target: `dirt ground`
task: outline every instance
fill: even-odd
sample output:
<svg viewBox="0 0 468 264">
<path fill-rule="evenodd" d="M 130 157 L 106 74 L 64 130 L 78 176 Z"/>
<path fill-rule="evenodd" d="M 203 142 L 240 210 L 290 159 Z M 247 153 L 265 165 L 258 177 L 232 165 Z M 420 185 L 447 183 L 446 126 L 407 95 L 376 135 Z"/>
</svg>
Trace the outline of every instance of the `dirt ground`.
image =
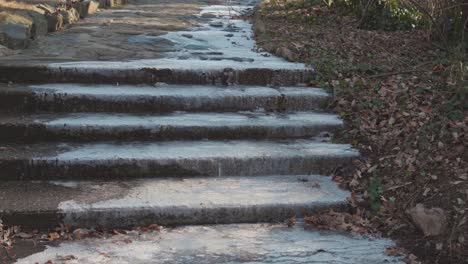
<svg viewBox="0 0 468 264">
<path fill-rule="evenodd" d="M 402 248 L 389 251 L 389 255 L 408 250 L 414 254 L 407 263 L 468 263 L 468 202 L 468 163 L 466 138 L 468 115 L 466 95 L 468 88 L 466 63 L 467 59 L 464 53 L 446 52 L 430 39 L 430 34 L 422 30 L 406 31 L 375 31 L 358 29 L 356 18 L 319 4 L 308 5 L 306 1 L 264 1 L 254 17 L 257 41 L 261 47 L 288 60 L 308 63 L 316 69 L 318 75 L 309 85 L 328 88 L 335 96 L 335 101 L 330 107 L 345 119 L 346 129 L 335 137 L 335 141 L 353 144 L 363 155 L 350 166 L 336 171 L 335 180 L 354 192 L 350 202 L 354 209 L 347 215 L 328 214 L 318 218 L 309 219 L 310 223 L 320 228 L 353 230 L 359 232 L 380 232 L 397 240 Z M 437 213 L 444 225 L 439 235 L 425 235 L 410 212 L 418 204 L 422 205 L 432 213 L 422 217 L 426 220 Z"/>
</svg>

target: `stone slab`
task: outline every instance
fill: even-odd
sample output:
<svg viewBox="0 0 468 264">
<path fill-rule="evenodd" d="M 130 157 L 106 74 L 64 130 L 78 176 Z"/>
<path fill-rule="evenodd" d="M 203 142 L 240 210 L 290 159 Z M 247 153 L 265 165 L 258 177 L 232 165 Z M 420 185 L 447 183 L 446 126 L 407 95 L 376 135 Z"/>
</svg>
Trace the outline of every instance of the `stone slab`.
<svg viewBox="0 0 468 264">
<path fill-rule="evenodd" d="M 1 180 L 14 179 L 95 179 L 149 177 L 158 177 L 171 176 L 175 177 L 192 176 L 258 175 L 321 174 L 328 174 L 338 166 L 343 165 L 360 154 L 349 145 L 320 142 L 313 140 L 287 140 L 275 141 L 233 140 L 229 141 L 200 140 L 196 141 L 138 142 L 104 142 L 82 144 L 74 143 L 57 143 L 20 145 L 14 144 L 4 144 L 0 153 L 0 176 Z"/>
<path fill-rule="evenodd" d="M 36 219 L 34 226 L 53 226 L 61 222 L 67 225 L 78 227 L 124 227 L 156 223 L 167 225 L 260 222 L 278 222 L 293 216 L 299 217 L 305 214 L 313 214 L 318 210 L 345 207 L 348 192 L 339 189 L 329 177 L 314 175 L 291 175 L 287 176 L 266 176 L 252 177 L 240 176 L 232 177 L 170 178 L 99 182 L 71 181 L 31 182 L 21 182 L 0 182 L 0 205 L 2 218 L 6 223 L 11 222 L 17 224 L 24 223 L 31 226 L 31 216 Z M 27 190 L 19 201 L 15 196 L 15 192 Z"/>
<path fill-rule="evenodd" d="M 113 113 L 83 113 L 61 114 L 37 114 L 27 115 L 20 113 L 4 115 L 0 114 L 0 141 L 9 142 L 28 142 L 69 140 L 76 141 L 119 140 L 121 141 L 146 140 L 212 139 L 238 139 L 304 138 L 318 136 L 324 132 L 332 133 L 342 127 L 342 121 L 336 115 L 310 112 L 280 113 L 252 112 L 222 113 L 191 113 L 178 112 L 165 114 L 135 114 Z"/>
<path fill-rule="evenodd" d="M 69 84 L 47 84 L 28 86 L 15 85 L 9 86 L 0 84 L 0 108 L 4 111 L 42 111 L 65 112 L 166 112 L 174 111 L 221 112 L 243 111 L 248 110 L 252 111 L 262 110 L 271 112 L 282 111 L 303 111 L 323 109 L 332 97 L 322 89 L 307 87 L 270 87 L 248 86 L 216 86 L 184 85 L 160 85 L 154 86 L 132 85 L 91 85 Z"/>
<path fill-rule="evenodd" d="M 275 263 L 370 264 L 405 263 L 398 257 L 392 257 L 385 254 L 386 248 L 396 246 L 389 240 L 380 238 L 315 231 L 306 229 L 300 224 L 292 228 L 281 225 L 251 224 L 242 224 L 238 225 L 190 226 L 164 229 L 160 232 L 142 233 L 134 232 L 124 235 L 119 235 L 104 239 L 86 239 L 79 241 L 64 242 L 55 247 L 50 246 L 44 251 L 19 260 L 17 264 L 52 261 L 60 260 L 60 256 L 73 255 L 77 259 L 66 262 L 87 264 L 102 263 L 136 264 L 153 263 Z"/>
</svg>

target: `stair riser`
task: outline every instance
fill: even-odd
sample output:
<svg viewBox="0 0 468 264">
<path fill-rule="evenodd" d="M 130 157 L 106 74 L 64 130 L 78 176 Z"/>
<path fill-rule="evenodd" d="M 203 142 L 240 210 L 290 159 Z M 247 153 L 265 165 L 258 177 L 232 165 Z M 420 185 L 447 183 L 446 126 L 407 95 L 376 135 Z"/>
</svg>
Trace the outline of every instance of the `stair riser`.
<svg viewBox="0 0 468 264">
<path fill-rule="evenodd" d="M 234 176 L 238 175 L 247 176 L 274 175 L 301 175 L 314 174 L 329 175 L 335 168 L 348 162 L 357 155 L 351 154 L 344 156 L 315 156 L 289 157 L 243 158 L 234 157 L 205 159 L 136 160 L 126 159 L 104 160 L 65 161 L 57 160 L 0 160 L 0 179 L 5 180 L 37 180 L 60 179 L 67 180 L 90 179 L 96 180 L 119 179 L 145 177 L 179 177 L 202 176 Z"/>
<path fill-rule="evenodd" d="M 336 202 L 335 203 L 298 205 L 294 204 L 246 207 L 204 208 L 197 209 L 180 207 L 158 208 L 118 208 L 106 210 L 84 210 L 73 212 L 65 212 L 61 211 L 51 212 L 40 212 L 32 214 L 27 213 L 19 214 L 1 214 L 2 220 L 7 224 L 21 225 L 22 227 L 41 228 L 51 228 L 63 224 L 70 227 L 83 228 L 101 227 L 108 228 L 122 228 L 140 226 L 148 226 L 155 223 L 160 225 L 169 226 L 207 224 L 225 224 L 248 223 L 257 223 L 261 222 L 276 223 L 283 222 L 292 217 L 300 217 L 313 215 L 319 212 L 332 209 L 338 211 L 347 209 L 347 204 Z M 35 219 L 34 223 L 31 222 L 31 216 Z"/>
<path fill-rule="evenodd" d="M 280 96 L 262 96 L 254 97 L 228 96 L 217 98 L 199 98 L 160 96 L 161 97 L 141 96 L 96 96 L 43 93 L 9 92 L 0 94 L 0 111 L 11 112 L 19 111 L 32 112 L 124 112 L 128 113 L 145 112 L 157 112 L 161 113 L 174 111 L 203 112 L 222 112 L 253 111 L 258 109 L 262 109 L 273 112 L 280 111 L 307 111 L 324 109 L 330 101 L 330 97 L 295 96 L 289 95 L 285 98 Z"/>
<path fill-rule="evenodd" d="M 232 84 L 255 85 L 294 85 L 307 82 L 313 74 L 313 70 L 275 70 L 263 68 L 252 68 L 240 70 L 233 70 L 229 68 L 206 71 L 149 68 L 133 69 L 98 69 L 76 68 L 48 68 L 44 66 L 6 66 L 0 66 L 0 82 L 37 83 L 52 83 L 67 82 L 82 83 L 105 84 L 152 84 L 160 82 L 171 84 L 212 84 L 223 85 Z"/>
<path fill-rule="evenodd" d="M 214 127 L 199 125 L 201 126 L 158 126 L 150 127 L 132 126 L 110 127 L 76 126 L 69 126 L 36 124 L 22 125 L 0 124 L 0 142 L 15 142 L 28 143 L 46 141 L 57 141 L 80 142 L 103 141 L 111 140 L 128 141 L 137 141 L 151 140 L 155 141 L 168 140 L 181 140 L 185 139 L 189 140 L 204 139 L 263 139 L 307 138 L 317 136 L 322 132 L 328 132 L 332 133 L 342 127 L 337 125 L 289 126 L 276 126 L 271 127 L 263 126 L 226 126 Z"/>
</svg>

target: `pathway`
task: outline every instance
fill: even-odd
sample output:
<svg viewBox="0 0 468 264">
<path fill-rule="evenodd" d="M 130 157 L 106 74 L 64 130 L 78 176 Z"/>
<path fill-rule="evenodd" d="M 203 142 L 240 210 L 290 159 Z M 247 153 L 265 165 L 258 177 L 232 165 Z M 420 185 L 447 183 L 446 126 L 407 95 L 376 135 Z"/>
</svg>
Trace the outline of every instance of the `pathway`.
<svg viewBox="0 0 468 264">
<path fill-rule="evenodd" d="M 17 263 L 44 262 L 50 259 L 60 262 L 60 256 L 71 255 L 77 258 L 67 263 L 371 263 L 399 262 L 396 258 L 384 256 L 385 248 L 393 244 L 388 240 L 310 230 L 306 230 L 300 220 L 297 226 L 290 228 L 281 223 L 292 216 L 301 217 L 333 208 L 339 210 L 345 208 L 348 192 L 340 189 L 327 174 L 360 154 L 349 146 L 329 142 L 329 135 L 342 126 L 342 120 L 324 108 L 331 98 L 324 90 L 302 86 L 313 71 L 302 64 L 288 62 L 256 49 L 250 24 L 234 17 L 251 11 L 255 3 L 246 0 L 230 5 L 205 5 L 194 21 L 202 21 L 199 26 L 156 36 L 147 32 L 127 37 L 132 43 L 157 46 L 166 45 L 166 51 L 157 53 L 158 58 L 118 61 L 49 62 L 40 60 L 21 63 L 6 62 L 0 65 L 0 80 L 15 82 L 0 87 L 0 124 L 2 147 L 0 154 L 0 198 L 1 218 L 7 223 L 36 227 L 51 227 L 61 223 L 74 227 L 118 227 L 143 226 L 156 223 L 166 226 L 180 226 L 147 233 L 133 232 L 104 239 L 90 238 L 84 240 L 64 242 L 22 259 Z M 154 5 L 149 3 L 138 6 L 143 11 Z"/>
</svg>

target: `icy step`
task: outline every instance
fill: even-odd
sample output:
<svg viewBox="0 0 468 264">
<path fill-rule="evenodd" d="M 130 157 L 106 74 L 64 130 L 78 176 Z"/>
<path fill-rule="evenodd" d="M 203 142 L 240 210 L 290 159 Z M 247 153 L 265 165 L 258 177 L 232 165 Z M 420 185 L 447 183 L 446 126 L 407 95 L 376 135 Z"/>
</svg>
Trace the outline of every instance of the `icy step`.
<svg viewBox="0 0 468 264">
<path fill-rule="evenodd" d="M 269 65 L 247 65 L 237 68 L 232 68 L 234 61 L 213 61 L 209 63 L 210 67 L 199 68 L 208 62 L 201 60 L 192 61 L 191 67 L 184 67 L 185 60 L 173 59 L 162 61 L 155 61 L 148 64 L 140 61 L 133 65 L 127 65 L 123 62 L 106 63 L 74 62 L 54 65 L 40 64 L 35 65 L 27 64 L 22 65 L 14 64 L 0 64 L 0 82 L 31 83 L 66 83 L 127 84 L 153 84 L 158 82 L 173 84 L 204 84 L 231 85 L 235 84 L 246 85 L 294 85 L 308 82 L 314 75 L 314 69 L 294 69 L 277 67 L 273 68 Z"/>
<path fill-rule="evenodd" d="M 53 226 L 60 221 L 67 225 L 78 227 L 90 227 L 103 226 L 107 228 L 146 225 L 154 223 L 169 225 L 262 222 L 278 222 L 293 216 L 301 216 L 305 214 L 312 214 L 317 210 L 344 207 L 349 193 L 340 189 L 329 177 L 313 175 L 289 176 L 279 176 L 199 178 L 182 178 L 144 179 L 123 181 L 95 182 L 58 181 L 52 182 L 0 182 L 2 219 L 17 224 L 24 222 L 26 225 L 34 215 L 37 224 Z M 22 193 L 22 199 L 15 198 L 16 193 Z"/>
<path fill-rule="evenodd" d="M 181 111 L 210 111 L 219 112 L 255 110 L 278 111 L 304 111 L 323 108 L 331 99 L 330 95 L 321 89 L 306 87 L 284 87 L 276 88 L 252 86 L 211 86 L 189 85 L 161 85 L 153 86 L 131 85 L 91 85 L 69 84 L 44 84 L 46 85 L 20 86 L 12 86 L 0 85 L 0 109 L 7 111 L 21 111 L 88 112 L 158 112 Z"/>
<path fill-rule="evenodd" d="M 54 263 L 60 263 L 61 257 L 73 255 L 76 259 L 66 263 L 94 264 L 99 263 L 142 264 L 151 263 L 162 264 L 173 263 L 178 264 L 191 263 L 195 264 L 216 263 L 230 263 L 234 264 L 247 263 L 267 264 L 272 263 L 297 263 L 308 264 L 312 263 L 325 264 L 377 264 L 404 263 L 400 257 L 386 255 L 387 248 L 395 247 L 394 243 L 388 239 L 352 234 L 340 234 L 335 232 L 310 230 L 301 223 L 291 228 L 280 224 L 233 224 L 231 225 L 189 226 L 173 228 L 165 228 L 158 232 L 132 232 L 104 238 L 90 238 L 74 241 L 65 241 L 55 246 L 49 246 L 43 251 L 19 260 L 17 264 L 44 263 L 50 260 Z"/>
<path fill-rule="evenodd" d="M 174 113 L 158 115 L 152 114 L 83 113 L 61 114 L 47 114 L 25 115 L 18 114 L 0 115 L 0 140 L 9 142 L 13 141 L 20 142 L 74 140 L 75 141 L 118 140 L 130 141 L 135 140 L 163 140 L 186 139 L 250 139 L 257 138 L 261 139 L 282 138 L 301 138 L 318 136 L 321 132 L 333 132 L 342 126 L 342 120 L 335 115 L 309 112 L 300 112 L 284 114 L 257 112 L 241 112 L 237 113 Z"/>
<path fill-rule="evenodd" d="M 305 174 L 328 174 L 335 168 L 360 154 L 348 145 L 319 142 L 312 140 L 254 141 L 242 140 L 220 141 L 206 141 L 131 142 L 127 143 L 116 142 L 84 144 L 60 143 L 21 145 L 4 145 L 0 154 L 0 176 L 1 180 L 12 179 L 95 179 L 145 177 L 162 177 L 166 176 L 177 177 L 189 176 L 270 175 Z"/>
</svg>

